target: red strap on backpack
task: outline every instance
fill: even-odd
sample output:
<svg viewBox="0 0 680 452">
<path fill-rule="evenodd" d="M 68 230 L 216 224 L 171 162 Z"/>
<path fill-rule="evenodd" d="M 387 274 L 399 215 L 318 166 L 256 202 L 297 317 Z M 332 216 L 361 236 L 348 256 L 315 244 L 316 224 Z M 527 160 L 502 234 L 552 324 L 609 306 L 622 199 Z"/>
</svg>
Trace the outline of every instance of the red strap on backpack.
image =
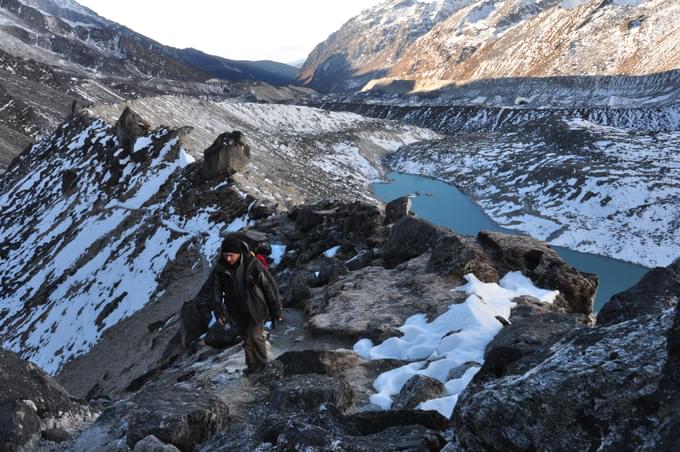
<svg viewBox="0 0 680 452">
<path fill-rule="evenodd" d="M 269 263 L 264 255 L 258 254 L 257 253 L 255 257 L 262 263 L 262 264 L 265 269 L 268 269 L 269 267 Z"/>
</svg>

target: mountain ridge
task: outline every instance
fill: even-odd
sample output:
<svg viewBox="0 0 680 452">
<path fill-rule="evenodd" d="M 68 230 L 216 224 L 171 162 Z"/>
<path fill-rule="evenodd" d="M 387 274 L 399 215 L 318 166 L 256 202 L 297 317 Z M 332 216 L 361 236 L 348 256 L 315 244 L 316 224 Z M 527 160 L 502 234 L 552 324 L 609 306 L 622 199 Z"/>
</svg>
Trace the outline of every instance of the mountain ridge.
<svg viewBox="0 0 680 452">
<path fill-rule="evenodd" d="M 428 10 L 422 7 L 399 21 L 397 2 L 385 2 L 355 17 L 315 48 L 300 72 L 300 81 L 322 91 L 357 91 L 371 80 L 387 77 L 405 80 L 453 80 L 460 83 L 502 77 L 528 77 L 564 75 L 642 75 L 680 68 L 680 33 L 671 18 L 680 14 L 680 5 L 670 0 L 659 0 L 631 6 L 605 0 L 582 1 L 566 9 L 561 0 L 543 0 L 536 2 L 521 0 L 444 0 L 434 3 L 447 15 L 433 15 L 435 22 L 429 22 Z M 422 22 L 428 24 L 424 30 L 417 27 Z"/>
</svg>

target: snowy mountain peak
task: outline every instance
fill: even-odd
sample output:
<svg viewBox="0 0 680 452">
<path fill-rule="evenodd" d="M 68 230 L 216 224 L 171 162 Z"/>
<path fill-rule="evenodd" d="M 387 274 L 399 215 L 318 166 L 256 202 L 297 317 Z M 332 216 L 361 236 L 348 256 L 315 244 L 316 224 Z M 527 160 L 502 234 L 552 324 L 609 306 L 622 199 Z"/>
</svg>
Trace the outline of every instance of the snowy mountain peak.
<svg viewBox="0 0 680 452">
<path fill-rule="evenodd" d="M 468 82 L 494 78 L 590 75 L 640 75 L 668 71 L 680 67 L 680 40 L 674 18 L 680 14 L 680 3 L 670 0 L 645 1 L 633 0 L 454 0 L 425 3 L 414 1 L 388 1 L 362 13 L 348 22 L 312 52 L 300 73 L 300 79 L 314 88 L 324 91 L 356 91 L 372 80 L 390 79 Z"/>
</svg>

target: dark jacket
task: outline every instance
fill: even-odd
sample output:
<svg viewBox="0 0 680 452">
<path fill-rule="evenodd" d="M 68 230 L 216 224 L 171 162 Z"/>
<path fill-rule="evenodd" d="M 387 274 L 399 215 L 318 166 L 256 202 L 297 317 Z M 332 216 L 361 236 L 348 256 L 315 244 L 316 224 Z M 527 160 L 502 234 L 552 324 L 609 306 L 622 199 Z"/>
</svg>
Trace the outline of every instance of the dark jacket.
<svg viewBox="0 0 680 452">
<path fill-rule="evenodd" d="M 272 317 L 277 317 L 281 316 L 282 308 L 278 288 L 271 275 L 263 266 L 259 260 L 252 255 L 245 244 L 238 265 L 231 267 L 227 265 L 225 260 L 220 256 L 214 269 L 214 301 L 213 310 L 218 317 L 231 318 L 240 326 L 244 326 L 251 320 L 255 323 L 263 322 Z"/>
</svg>

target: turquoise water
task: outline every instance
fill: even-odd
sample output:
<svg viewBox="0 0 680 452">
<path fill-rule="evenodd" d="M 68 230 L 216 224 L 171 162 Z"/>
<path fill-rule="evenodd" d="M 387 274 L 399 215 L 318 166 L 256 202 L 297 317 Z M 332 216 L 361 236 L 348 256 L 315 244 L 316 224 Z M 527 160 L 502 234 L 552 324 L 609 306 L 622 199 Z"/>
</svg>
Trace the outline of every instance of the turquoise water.
<svg viewBox="0 0 680 452">
<path fill-rule="evenodd" d="M 410 194 L 419 193 L 412 201 L 412 210 L 419 216 L 439 225 L 448 227 L 460 234 L 475 235 L 481 230 L 499 231 L 514 234 L 518 232 L 502 228 L 484 213 L 479 206 L 454 186 L 443 182 L 426 177 L 393 172 L 388 174 L 389 183 L 373 183 L 372 188 L 377 198 L 384 202 L 388 202 L 398 197 Z M 594 306 L 595 313 L 615 294 L 621 292 L 634 285 L 648 269 L 642 266 L 602 256 L 578 252 L 557 246 L 552 246 L 564 260 L 581 271 L 598 274 L 600 282 Z"/>
</svg>

